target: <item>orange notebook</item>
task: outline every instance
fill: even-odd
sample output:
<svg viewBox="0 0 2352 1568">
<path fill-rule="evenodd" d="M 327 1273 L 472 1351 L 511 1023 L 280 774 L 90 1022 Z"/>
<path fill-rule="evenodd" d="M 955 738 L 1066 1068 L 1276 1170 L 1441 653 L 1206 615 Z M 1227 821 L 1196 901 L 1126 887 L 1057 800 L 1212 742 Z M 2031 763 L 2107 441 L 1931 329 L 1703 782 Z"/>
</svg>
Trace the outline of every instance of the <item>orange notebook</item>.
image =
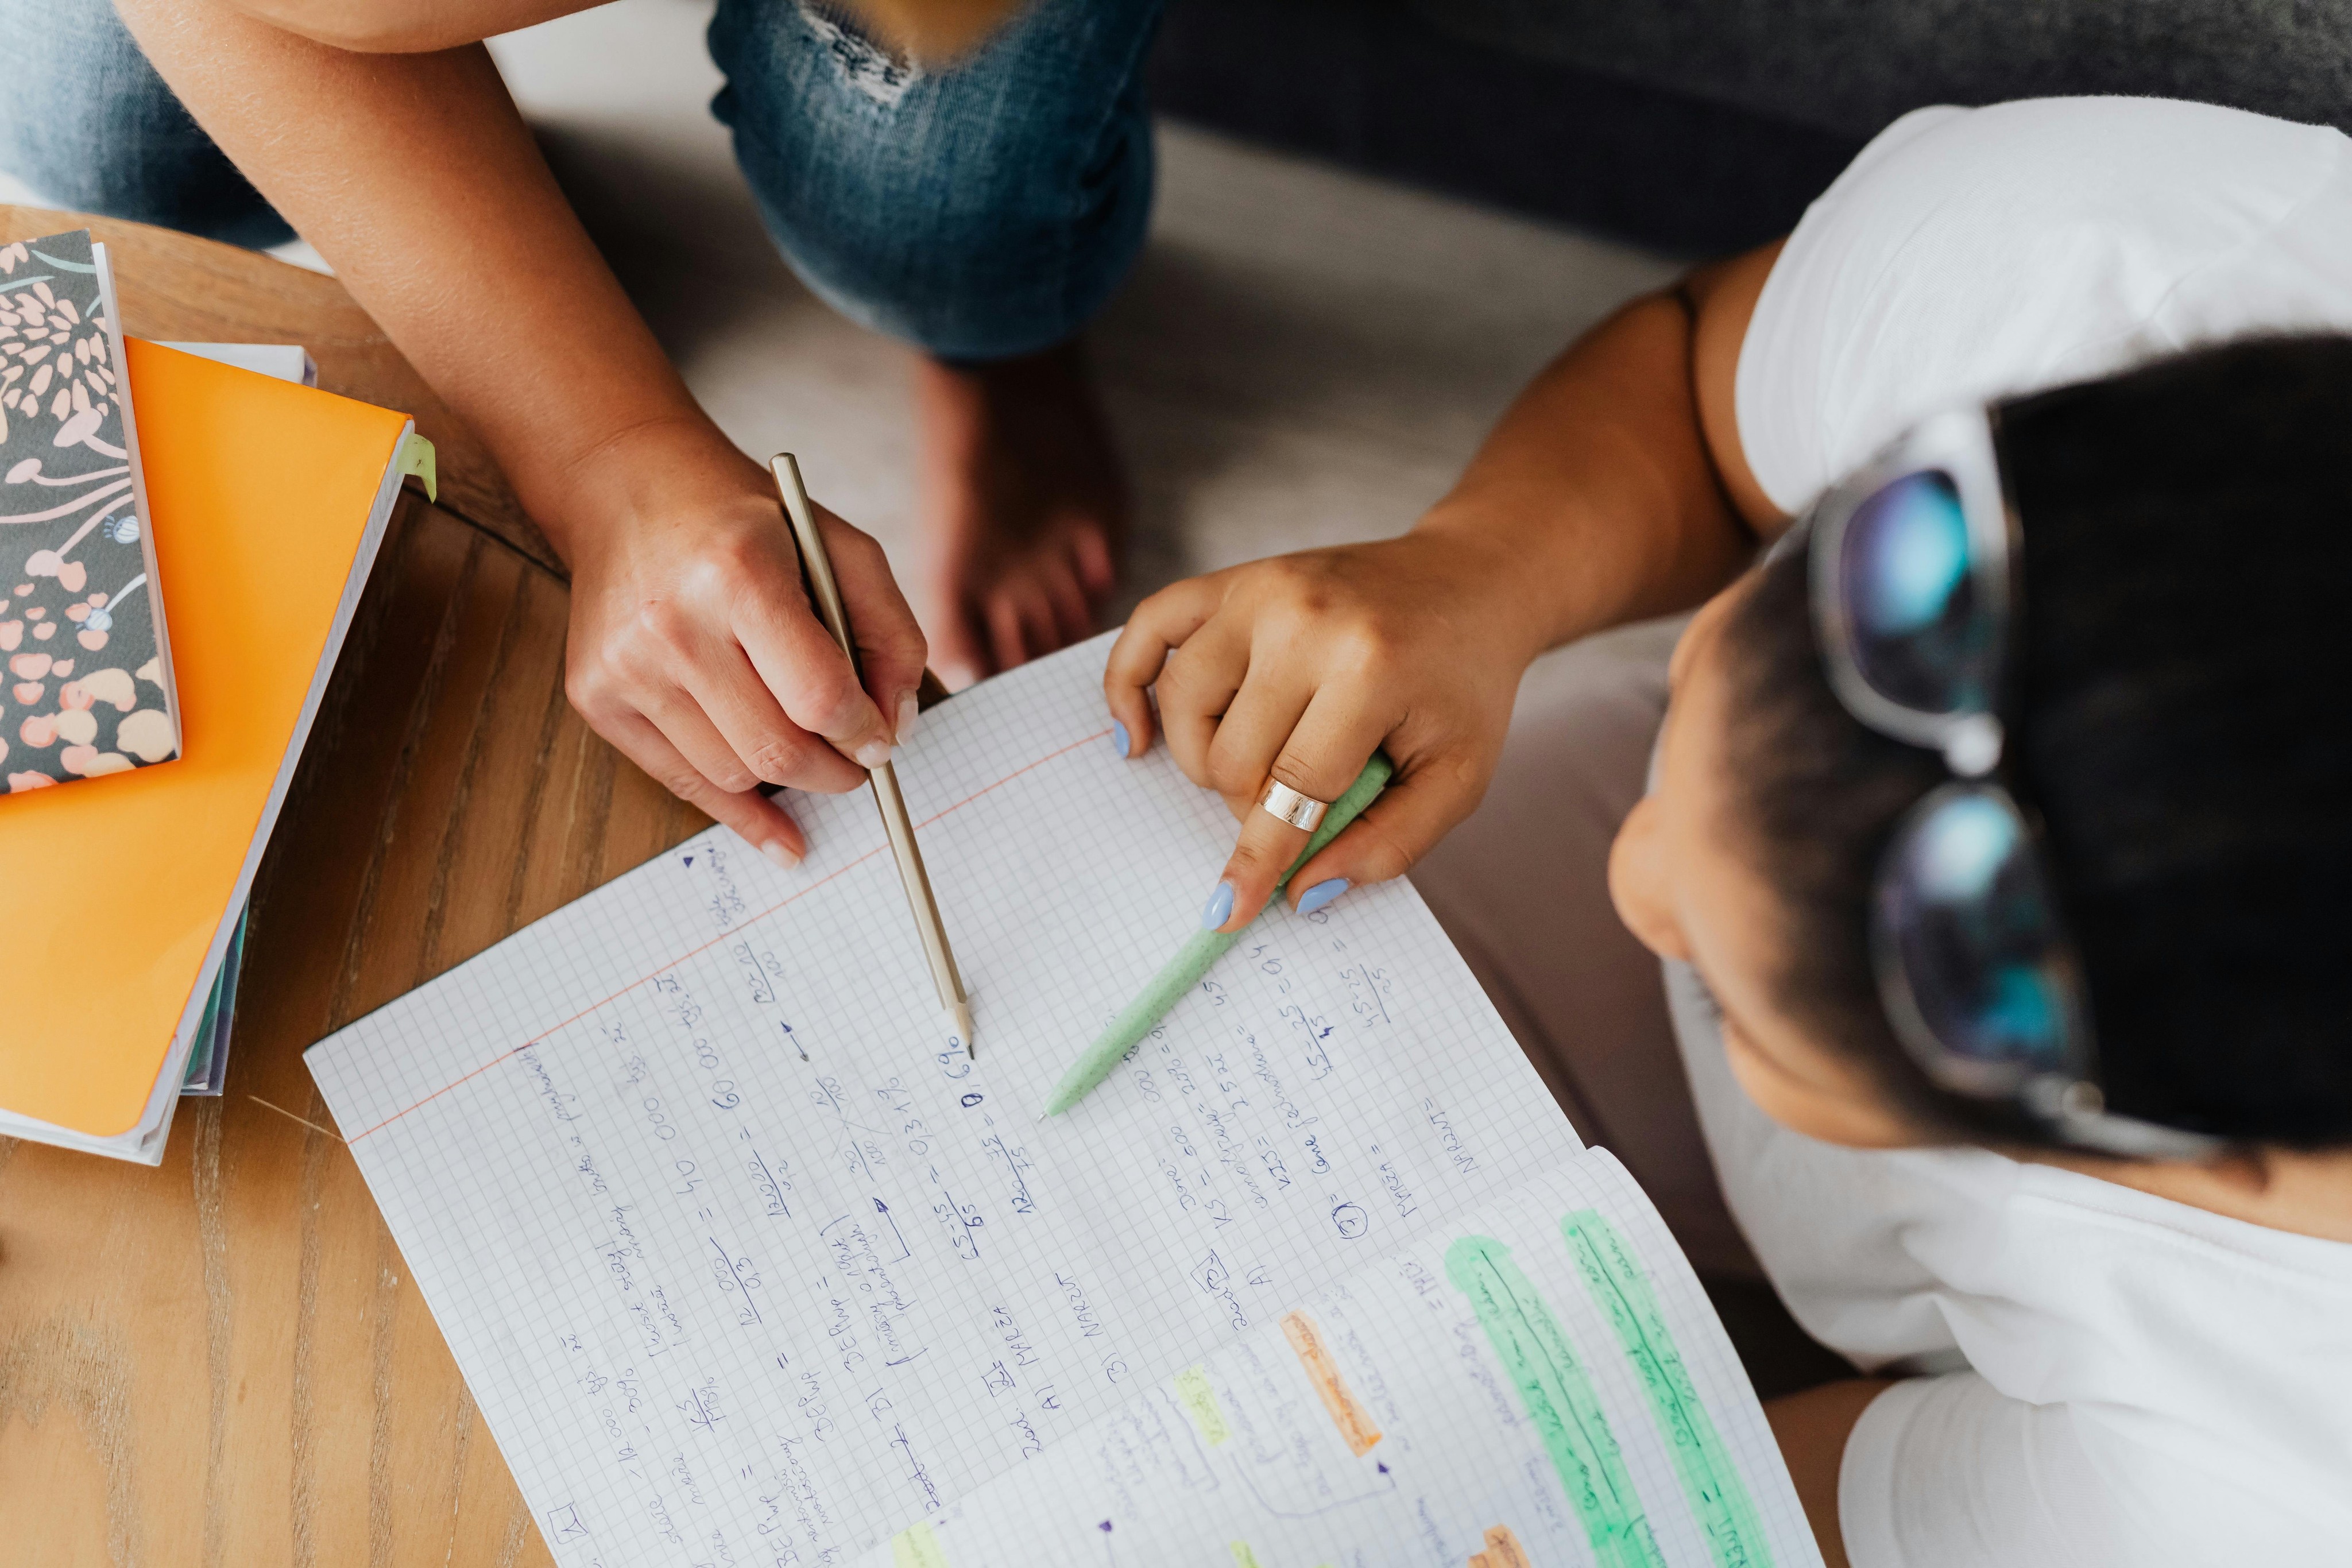
<svg viewBox="0 0 2352 1568">
<path fill-rule="evenodd" d="M 8 913 L 0 954 L 0 1133 L 158 1164 L 196 1026 L 395 500 L 414 425 L 406 416 L 134 340 L 126 345 L 162 591 L 171 629 L 183 731 L 180 759 L 60 788 L 0 796 L 0 892 Z"/>
</svg>

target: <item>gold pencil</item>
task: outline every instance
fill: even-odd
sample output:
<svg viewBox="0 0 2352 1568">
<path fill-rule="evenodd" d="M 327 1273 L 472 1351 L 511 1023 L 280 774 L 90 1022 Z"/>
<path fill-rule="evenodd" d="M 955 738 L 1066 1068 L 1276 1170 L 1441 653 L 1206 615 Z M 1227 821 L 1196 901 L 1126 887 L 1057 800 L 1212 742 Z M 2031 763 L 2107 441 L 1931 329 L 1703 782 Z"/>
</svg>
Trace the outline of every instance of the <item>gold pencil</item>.
<svg viewBox="0 0 2352 1568">
<path fill-rule="evenodd" d="M 890 761 L 868 769 L 870 782 L 940 1000 L 970 1057 L 974 1056 L 972 1016 L 915 836 L 914 828 Z M 793 455 L 779 454 L 772 458 L 772 470 L 794 537 L 814 603 L 825 627 L 856 668 L 859 663 L 838 586 Z"/>
</svg>

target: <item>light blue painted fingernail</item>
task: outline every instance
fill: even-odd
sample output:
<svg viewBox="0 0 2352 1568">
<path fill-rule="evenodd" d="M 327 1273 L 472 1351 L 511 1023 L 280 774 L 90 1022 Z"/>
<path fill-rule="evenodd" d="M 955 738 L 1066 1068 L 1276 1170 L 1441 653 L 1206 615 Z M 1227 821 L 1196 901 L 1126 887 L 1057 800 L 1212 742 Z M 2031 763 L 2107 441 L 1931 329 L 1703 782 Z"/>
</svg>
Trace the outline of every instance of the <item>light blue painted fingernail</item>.
<svg viewBox="0 0 2352 1568">
<path fill-rule="evenodd" d="M 1232 915 L 1234 904 L 1234 889 L 1229 882 L 1220 882 L 1202 912 L 1202 929 L 1214 930 L 1222 926 Z"/>
<path fill-rule="evenodd" d="M 1130 753 L 1130 737 L 1129 733 L 1122 722 L 1114 720 L 1111 737 L 1115 747 L 1121 758 L 1125 759 Z"/>
<path fill-rule="evenodd" d="M 1327 906 L 1349 889 L 1353 883 L 1347 878 L 1332 878 L 1318 883 L 1309 888 L 1302 894 L 1297 906 L 1299 915 L 1310 915 Z"/>
</svg>

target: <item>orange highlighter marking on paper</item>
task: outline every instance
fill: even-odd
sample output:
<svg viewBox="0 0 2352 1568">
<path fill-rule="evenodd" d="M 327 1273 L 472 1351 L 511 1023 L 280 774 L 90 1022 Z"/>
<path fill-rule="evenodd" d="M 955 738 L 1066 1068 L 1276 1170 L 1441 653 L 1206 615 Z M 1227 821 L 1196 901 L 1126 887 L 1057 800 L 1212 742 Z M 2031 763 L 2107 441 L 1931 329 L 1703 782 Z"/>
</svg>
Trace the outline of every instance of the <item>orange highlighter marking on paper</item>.
<svg viewBox="0 0 2352 1568">
<path fill-rule="evenodd" d="M 1486 1531 L 1484 1551 L 1472 1554 L 1467 1561 L 1467 1568 L 1532 1568 L 1530 1561 L 1512 1531 L 1507 1525 L 1496 1525 Z"/>
<path fill-rule="evenodd" d="M 1362 1457 L 1381 1440 L 1381 1433 L 1345 1384 L 1312 1320 L 1295 1310 L 1280 1319 L 1285 1335 L 1307 1374 L 1341 1437 L 1355 1456 Z"/>
</svg>

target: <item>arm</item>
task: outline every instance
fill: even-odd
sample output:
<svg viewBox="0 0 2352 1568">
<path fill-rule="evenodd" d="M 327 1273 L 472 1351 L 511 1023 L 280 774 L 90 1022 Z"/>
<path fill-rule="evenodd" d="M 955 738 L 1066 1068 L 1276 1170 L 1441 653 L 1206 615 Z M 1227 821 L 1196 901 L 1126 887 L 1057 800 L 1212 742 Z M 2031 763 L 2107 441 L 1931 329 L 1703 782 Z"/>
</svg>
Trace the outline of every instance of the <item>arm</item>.
<svg viewBox="0 0 2352 1568">
<path fill-rule="evenodd" d="M 1298 894 L 1338 877 L 1355 883 L 1398 876 L 1479 801 L 1500 751 L 1519 676 L 1537 653 L 1612 624 L 1695 606 L 1742 570 L 1759 540 L 1787 526 L 1757 486 L 1739 446 L 1731 395 L 1739 347 L 1778 245 L 1695 273 L 1677 287 L 1633 301 L 1570 348 L 1519 396 L 1449 495 L 1402 538 L 1259 561 L 1170 587 L 1140 606 L 1111 654 L 1106 696 L 1138 755 L 1153 735 L 1152 685 L 1170 748 L 1194 781 L 1221 790 L 1244 824 L 1225 876 L 1234 889 L 1229 929 L 1254 916 L 1307 835 L 1250 809 L 1268 776 L 1319 800 L 1335 799 L 1376 747 L 1386 747 L 1400 773 L 1382 798 L 1292 881 Z"/>
<path fill-rule="evenodd" d="M 447 48 L 480 40 L 593 6 L 604 0 L 221 0 L 240 13 L 310 39 L 341 48 L 373 52 L 417 52 Z M 866 24 L 898 47 L 926 61 L 950 58 L 973 46 L 1002 22 L 1020 0 L 853 0 Z"/>
<path fill-rule="evenodd" d="M 307 39 L 342 49 L 373 52 L 423 52 L 456 47 L 592 7 L 603 0 L 216 0 L 222 7 Z"/>
<path fill-rule="evenodd" d="M 1885 1379 L 1853 1377 L 1769 1400 L 1765 1406 L 1767 1418 L 1828 1568 L 1848 1568 L 1838 1508 L 1840 1469 L 1846 1443 L 1864 1408 L 1893 1384 Z"/>
<path fill-rule="evenodd" d="M 1515 400 L 1454 488 L 1413 530 L 1470 549 L 1500 547 L 1509 554 L 1530 601 L 1525 614 L 1541 652 L 1612 625 L 1696 606 L 1742 570 L 1758 538 L 1774 536 L 1786 523 L 1756 486 L 1738 442 L 1732 400 L 1739 345 L 1779 247 L 1776 244 L 1696 272 L 1671 288 L 1633 300 L 1563 353 Z"/>
<path fill-rule="evenodd" d="M 483 436 L 574 574 L 566 687 L 592 724 L 648 772 L 779 859 L 795 860 L 803 846 L 788 817 L 752 788 L 761 781 L 843 790 L 863 779 L 848 756 L 883 753 L 920 676 L 924 644 L 873 540 L 828 517 L 829 542 L 864 649 L 866 691 L 811 613 L 767 475 L 730 444 L 696 404 L 566 204 L 484 50 L 476 45 L 416 54 L 362 56 L 325 46 L 210 0 L 120 0 L 120 10 L 151 59 L 222 147 L 320 251 L 430 382 Z M 504 9 L 558 10 L 544 0 L 509 0 Z"/>
</svg>

